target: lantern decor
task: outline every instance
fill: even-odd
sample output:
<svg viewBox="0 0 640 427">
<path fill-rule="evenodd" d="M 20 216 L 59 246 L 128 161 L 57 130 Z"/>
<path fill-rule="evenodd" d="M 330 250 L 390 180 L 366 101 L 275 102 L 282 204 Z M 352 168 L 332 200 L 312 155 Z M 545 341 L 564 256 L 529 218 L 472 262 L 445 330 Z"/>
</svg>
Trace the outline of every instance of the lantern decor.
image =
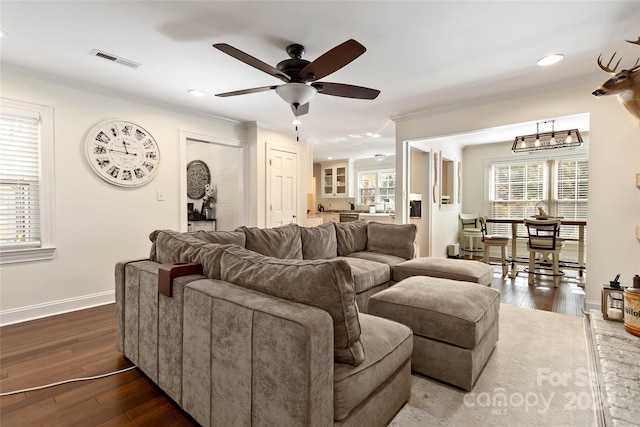
<svg viewBox="0 0 640 427">
<path fill-rule="evenodd" d="M 620 275 L 618 274 L 614 280 L 610 281 L 608 285 L 603 285 L 601 303 L 601 307 L 604 320 L 609 320 L 623 322 L 624 312 L 624 288 L 621 287 L 618 280 Z"/>
</svg>

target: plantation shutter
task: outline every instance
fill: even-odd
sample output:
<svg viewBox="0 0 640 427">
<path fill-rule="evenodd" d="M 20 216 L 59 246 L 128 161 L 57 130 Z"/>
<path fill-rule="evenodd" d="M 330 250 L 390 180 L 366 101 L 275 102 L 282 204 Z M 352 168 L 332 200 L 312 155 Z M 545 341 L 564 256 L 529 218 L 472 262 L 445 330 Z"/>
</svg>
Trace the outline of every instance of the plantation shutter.
<svg viewBox="0 0 640 427">
<path fill-rule="evenodd" d="M 0 245 L 3 249 L 37 247 L 41 246 L 40 175 L 40 118 L 38 114 L 3 106 L 0 112 Z"/>
</svg>

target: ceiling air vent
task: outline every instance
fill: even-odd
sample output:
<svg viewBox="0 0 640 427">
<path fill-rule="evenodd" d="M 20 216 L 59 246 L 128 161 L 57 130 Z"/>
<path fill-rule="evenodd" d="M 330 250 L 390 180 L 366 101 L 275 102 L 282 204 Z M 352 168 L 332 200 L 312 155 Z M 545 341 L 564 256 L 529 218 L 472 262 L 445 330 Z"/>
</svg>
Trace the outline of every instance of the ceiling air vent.
<svg viewBox="0 0 640 427">
<path fill-rule="evenodd" d="M 130 60 L 123 58 L 95 49 L 93 49 L 90 53 L 95 56 L 114 62 L 134 68 L 139 68 L 140 64 Z"/>
</svg>

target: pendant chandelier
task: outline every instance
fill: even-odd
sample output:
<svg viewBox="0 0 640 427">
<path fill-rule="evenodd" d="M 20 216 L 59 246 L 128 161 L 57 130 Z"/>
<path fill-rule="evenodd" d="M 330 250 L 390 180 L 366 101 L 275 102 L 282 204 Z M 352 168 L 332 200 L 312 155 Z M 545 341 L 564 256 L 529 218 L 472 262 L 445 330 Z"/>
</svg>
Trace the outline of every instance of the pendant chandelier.
<svg viewBox="0 0 640 427">
<path fill-rule="evenodd" d="M 528 135 L 516 136 L 513 143 L 512 148 L 512 153 L 549 149 L 553 149 L 573 147 L 578 147 L 582 145 L 583 141 L 582 137 L 578 129 L 573 129 L 558 131 L 555 130 L 555 120 L 541 122 L 545 124 L 551 123 L 551 132 L 539 132 L 540 123 L 536 122 L 536 133 Z"/>
</svg>

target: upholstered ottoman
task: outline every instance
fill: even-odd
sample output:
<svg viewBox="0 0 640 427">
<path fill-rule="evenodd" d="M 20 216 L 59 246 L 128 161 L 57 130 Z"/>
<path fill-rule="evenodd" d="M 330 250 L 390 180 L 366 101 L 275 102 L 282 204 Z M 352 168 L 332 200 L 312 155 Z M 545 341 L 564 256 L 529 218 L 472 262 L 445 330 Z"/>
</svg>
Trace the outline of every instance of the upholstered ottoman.
<svg viewBox="0 0 640 427">
<path fill-rule="evenodd" d="M 393 281 L 398 282 L 412 276 L 426 276 L 442 278 L 475 283 L 490 286 L 493 279 L 493 269 L 490 265 L 477 261 L 443 258 L 422 257 L 409 260 L 393 266 L 393 270 L 392 275 Z"/>
<path fill-rule="evenodd" d="M 497 342 L 499 333 L 498 326 L 500 303 L 500 296 L 497 290 L 467 282 L 422 276 L 413 276 L 369 298 L 368 313 L 402 323 L 413 330 L 413 350 L 411 360 L 412 370 L 468 391 L 472 388 L 489 358 Z"/>
</svg>

